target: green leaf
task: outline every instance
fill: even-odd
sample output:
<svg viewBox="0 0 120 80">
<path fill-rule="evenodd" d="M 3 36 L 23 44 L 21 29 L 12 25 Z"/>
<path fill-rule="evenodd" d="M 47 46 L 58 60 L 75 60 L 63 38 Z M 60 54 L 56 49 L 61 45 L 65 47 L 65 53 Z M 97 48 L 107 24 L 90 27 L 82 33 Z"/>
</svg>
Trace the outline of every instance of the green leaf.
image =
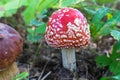
<svg viewBox="0 0 120 80">
<path fill-rule="evenodd" d="M 0 8 L 2 9 L 3 7 L 3 10 L 0 11 L 0 17 L 3 17 L 4 16 L 4 7 L 1 6 Z"/>
<path fill-rule="evenodd" d="M 21 1 L 23 0 L 12 0 L 12 1 L 6 4 L 5 6 L 5 10 L 7 10 L 18 9 L 21 5 Z"/>
<path fill-rule="evenodd" d="M 112 62 L 112 63 L 109 68 L 111 72 L 113 72 L 115 74 L 120 74 L 120 69 L 119 71 L 120 67 L 120 61 L 116 61 Z"/>
<path fill-rule="evenodd" d="M 120 58 L 120 42 L 117 43 L 113 46 L 112 53 L 111 52 L 109 59 L 110 57 L 111 62 L 109 67 L 110 71 L 114 73 L 114 74 L 118 74 L 119 73 L 120 75 L 120 70 L 118 70 L 120 67 L 120 63 L 118 59 Z"/>
<path fill-rule="evenodd" d="M 112 76 L 113 79 L 120 80 L 120 74 L 118 75 Z"/>
<path fill-rule="evenodd" d="M 26 71 L 23 72 L 19 74 L 14 78 L 11 80 L 22 80 L 23 79 L 30 80 L 26 78 L 28 77 L 27 76 L 30 74 Z"/>
<path fill-rule="evenodd" d="M 96 11 L 86 7 L 84 8 L 89 14 L 93 14 L 92 15 L 96 13 Z"/>
<path fill-rule="evenodd" d="M 109 66 L 109 70 L 115 74 L 115 76 L 111 76 L 103 77 L 99 80 L 110 80 L 115 79 L 116 80 L 120 80 L 119 75 L 120 77 L 119 73 L 120 75 L 120 69 L 119 71 L 120 67 L 120 60 L 119 62 L 120 58 L 120 42 L 117 43 L 113 46 L 112 53 L 111 53 L 109 58 L 105 57 L 107 56 L 101 55 L 103 56 L 98 56 L 96 59 L 96 63 L 101 66 L 103 67 L 108 66 Z M 107 59 L 106 60 L 106 58 L 107 58 Z"/>
<path fill-rule="evenodd" d="M 7 1 L 9 0 L 0 0 L 0 5 L 4 5 L 9 2 Z M 11 2 L 11 0 L 8 1 Z"/>
<path fill-rule="evenodd" d="M 16 13 L 17 11 L 17 9 L 11 9 L 13 10 L 8 10 L 4 11 L 4 15 L 5 17 L 9 17 Z M 2 15 L 2 17 L 3 17 L 3 16 Z"/>
<path fill-rule="evenodd" d="M 99 30 L 101 27 L 101 23 L 100 23 L 102 18 L 105 16 L 106 16 L 106 14 L 110 11 L 109 8 L 105 7 L 104 7 L 100 9 L 95 13 L 95 14 L 92 20 L 92 24 L 95 25 L 96 29 L 95 27 L 96 31 L 100 31 Z"/>
<path fill-rule="evenodd" d="M 1 6 L 2 11 L 1 9 L 0 13 L 0 17 L 4 17 L 2 16 L 7 17 L 11 16 L 17 12 L 17 8 L 18 10 L 21 6 L 26 5 L 27 1 L 28 0 L 10 0 L 9 2 L 5 2 L 5 4 Z"/>
<path fill-rule="evenodd" d="M 113 46 L 112 53 L 112 54 L 116 53 L 120 54 L 120 41 L 119 41 Z"/>
<path fill-rule="evenodd" d="M 80 2 L 85 1 L 83 0 L 59 0 L 59 7 L 64 7 L 68 6 L 79 3 Z"/>
<path fill-rule="evenodd" d="M 22 14 L 24 20 L 27 25 L 30 24 L 30 21 L 35 18 L 36 8 L 37 2 L 38 4 L 38 0 L 37 1 L 31 0 L 30 1 L 28 6 Z"/>
<path fill-rule="evenodd" d="M 110 34 L 111 30 L 115 28 L 116 24 L 120 22 L 120 15 L 118 11 L 113 17 L 106 22 L 105 22 L 103 26 L 96 35 L 99 36 L 100 35 L 104 36 Z"/>
<path fill-rule="evenodd" d="M 110 34 L 110 33 L 113 28 L 114 30 L 116 26 L 120 21 L 120 13 L 119 15 L 120 12 L 118 11 L 114 11 L 113 17 L 108 20 L 103 22 L 101 19 L 110 12 L 111 12 L 113 11 L 106 8 L 103 8 L 103 12 L 101 9 L 97 11 L 94 17 L 93 18 L 91 28 L 90 26 L 91 33 L 94 38 L 94 39 L 98 39 L 98 37 L 103 36 Z"/>
<path fill-rule="evenodd" d="M 37 13 L 40 13 L 44 10 L 55 5 L 57 3 L 58 3 L 59 0 L 41 0 L 40 3 L 37 4 L 36 9 Z"/>
<path fill-rule="evenodd" d="M 102 3 L 103 4 L 104 3 L 108 3 L 116 1 L 114 0 L 96 0 L 97 3 Z"/>
<path fill-rule="evenodd" d="M 30 28 L 27 28 L 28 36 L 27 34 L 27 39 L 32 42 L 38 42 L 41 38 L 42 36 L 40 35 L 45 34 L 46 24 L 43 22 L 39 22 L 39 26 Z"/>
<path fill-rule="evenodd" d="M 5 5 L 6 10 L 18 9 L 19 8 L 22 6 L 28 5 L 29 1 L 27 0 L 13 0 L 11 1 L 6 4 Z"/>
<path fill-rule="evenodd" d="M 35 19 L 33 20 L 31 20 L 30 24 L 34 26 L 40 26 L 42 23 L 39 21 Z"/>
<path fill-rule="evenodd" d="M 109 76 L 100 78 L 100 80 L 114 80 L 112 79 L 116 80 L 120 80 L 120 74 L 113 76 Z"/>
<path fill-rule="evenodd" d="M 108 80 L 108 77 L 103 77 L 101 78 L 99 79 L 101 80 Z"/>
<path fill-rule="evenodd" d="M 105 56 L 106 55 L 100 55 L 102 56 L 97 56 L 95 60 L 98 66 L 99 65 L 100 67 L 104 67 L 107 66 L 111 63 L 111 59 Z"/>
<path fill-rule="evenodd" d="M 35 23 L 33 24 L 39 26 L 37 27 L 27 28 L 28 33 L 36 35 L 40 33 L 40 34 L 44 34 L 45 33 L 46 25 L 44 22 L 40 22 L 36 24 Z"/>
<path fill-rule="evenodd" d="M 120 58 L 120 42 L 117 42 L 117 43 L 113 45 L 112 52 L 111 56 L 110 57 L 112 61 L 115 61 Z"/>
<path fill-rule="evenodd" d="M 57 0 L 41 0 L 33 1 L 35 0 L 30 0 L 29 4 L 25 10 L 22 14 L 23 17 L 26 24 L 28 25 L 29 24 L 31 20 L 35 18 L 35 15 L 40 14 L 42 14 L 43 11 L 48 8 L 54 5 L 59 1 Z"/>
<path fill-rule="evenodd" d="M 106 16 L 109 11 L 110 11 L 109 8 L 105 7 L 102 8 L 96 11 L 96 14 L 95 12 L 94 16 L 92 20 L 92 24 L 90 28 L 91 32 L 91 34 L 94 38 L 95 36 L 99 31 L 103 25 L 101 21 L 104 16 Z M 98 37 L 98 36 L 97 35 L 97 37 Z"/>
<path fill-rule="evenodd" d="M 113 36 L 113 38 L 119 41 L 120 41 L 120 32 L 116 30 L 112 30 L 111 32 L 111 36 Z"/>
<path fill-rule="evenodd" d="M 35 43 L 39 41 L 42 37 L 43 36 L 38 35 L 40 36 L 36 35 L 34 35 L 34 36 L 30 34 L 27 35 L 27 40 L 33 43 Z"/>
<path fill-rule="evenodd" d="M 34 34 L 36 28 L 34 27 L 30 28 L 27 28 L 27 32 L 30 34 Z"/>
<path fill-rule="evenodd" d="M 41 23 L 41 25 L 36 29 L 36 33 L 44 34 L 46 29 L 46 24 L 45 23 Z"/>
<path fill-rule="evenodd" d="M 109 76 L 100 78 L 100 80 L 120 80 L 120 75 L 119 74 L 114 76 Z"/>
</svg>

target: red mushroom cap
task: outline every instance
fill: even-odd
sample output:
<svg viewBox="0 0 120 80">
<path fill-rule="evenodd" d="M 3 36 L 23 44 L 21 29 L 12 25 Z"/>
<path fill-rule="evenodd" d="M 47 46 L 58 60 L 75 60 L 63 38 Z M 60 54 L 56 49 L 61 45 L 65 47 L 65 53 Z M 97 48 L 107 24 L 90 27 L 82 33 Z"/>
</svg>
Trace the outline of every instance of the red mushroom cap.
<svg viewBox="0 0 120 80">
<path fill-rule="evenodd" d="M 11 27 L 7 25 L 0 23 L 0 69 L 3 69 L 9 67 L 18 57 L 22 51 L 23 43 L 23 41 L 21 37 L 17 31 Z"/>
<path fill-rule="evenodd" d="M 81 12 L 76 9 L 70 8 L 62 8 L 54 12 L 50 18 L 49 19 L 47 26 L 45 37 L 47 43 L 51 46 L 57 48 L 73 48 L 73 47 L 77 48 L 88 45 L 90 39 L 90 35 L 89 26 L 86 19 Z"/>
</svg>

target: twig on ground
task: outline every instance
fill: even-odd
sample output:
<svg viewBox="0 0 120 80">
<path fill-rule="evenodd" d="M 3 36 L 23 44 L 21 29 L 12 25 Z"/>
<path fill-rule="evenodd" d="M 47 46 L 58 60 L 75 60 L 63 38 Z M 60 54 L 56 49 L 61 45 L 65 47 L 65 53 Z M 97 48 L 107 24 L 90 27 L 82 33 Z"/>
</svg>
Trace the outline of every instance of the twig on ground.
<svg viewBox="0 0 120 80">
<path fill-rule="evenodd" d="M 50 71 L 40 80 L 45 80 L 47 77 L 48 76 L 53 72 L 51 71 Z"/>
<path fill-rule="evenodd" d="M 41 80 L 42 77 L 47 65 L 49 61 L 47 61 L 46 64 L 45 64 L 43 69 L 38 79 L 39 80 Z"/>
</svg>

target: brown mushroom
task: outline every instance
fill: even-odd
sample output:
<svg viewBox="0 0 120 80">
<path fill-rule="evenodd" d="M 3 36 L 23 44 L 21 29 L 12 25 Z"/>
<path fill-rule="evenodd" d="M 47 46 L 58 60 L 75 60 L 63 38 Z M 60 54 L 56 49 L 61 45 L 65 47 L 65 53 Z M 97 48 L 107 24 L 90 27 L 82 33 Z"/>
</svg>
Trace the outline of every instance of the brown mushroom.
<svg viewBox="0 0 120 80">
<path fill-rule="evenodd" d="M 15 62 L 16 60 L 19 56 L 23 49 L 23 40 L 17 31 L 11 27 L 5 24 L 1 23 L 0 24 L 0 80 L 10 80 L 17 75 L 19 71 Z"/>
</svg>

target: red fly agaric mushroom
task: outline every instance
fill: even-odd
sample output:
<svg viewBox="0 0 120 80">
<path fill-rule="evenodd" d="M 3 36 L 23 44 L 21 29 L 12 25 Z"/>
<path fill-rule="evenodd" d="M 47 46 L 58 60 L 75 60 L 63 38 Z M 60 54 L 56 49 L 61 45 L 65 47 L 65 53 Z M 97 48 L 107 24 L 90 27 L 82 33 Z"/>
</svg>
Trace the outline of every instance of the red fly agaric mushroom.
<svg viewBox="0 0 120 80">
<path fill-rule="evenodd" d="M 47 43 L 51 46 L 56 48 L 60 48 L 62 49 L 62 53 L 63 67 L 70 70 L 71 71 L 72 71 L 76 70 L 76 61 L 75 52 L 75 48 L 78 48 L 83 47 L 88 45 L 90 39 L 90 35 L 89 26 L 86 19 L 81 12 L 76 9 L 72 8 L 69 8 L 65 7 L 67 8 L 62 8 L 57 11 L 54 12 L 49 19 L 47 26 L 45 37 Z"/>
<path fill-rule="evenodd" d="M 0 24 L 0 80 L 11 80 L 12 78 L 16 76 L 19 71 L 15 62 L 18 57 L 22 51 L 23 43 L 23 41 L 21 37 L 17 31 L 11 27 L 5 24 L 1 23 Z"/>
</svg>

